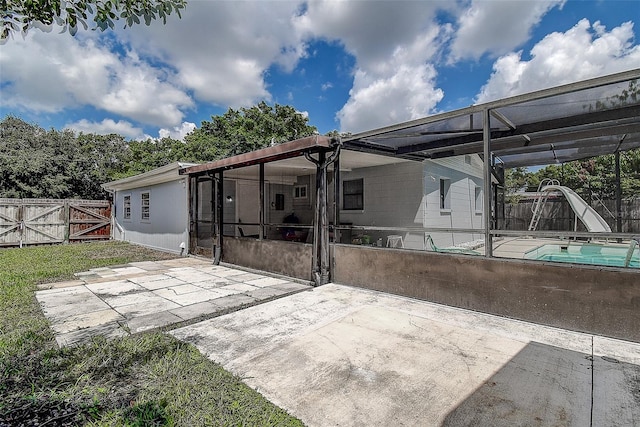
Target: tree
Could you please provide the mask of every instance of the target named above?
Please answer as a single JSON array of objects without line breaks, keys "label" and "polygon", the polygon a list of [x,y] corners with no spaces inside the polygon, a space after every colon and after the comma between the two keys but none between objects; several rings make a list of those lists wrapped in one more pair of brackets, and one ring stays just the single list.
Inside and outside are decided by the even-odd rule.
[{"label": "tree", "polygon": [[0,122],[0,197],[23,198],[73,198],[100,199],[108,197],[99,185],[110,180],[114,173],[122,170],[125,158],[128,154],[126,142],[120,135],[108,135],[76,134],[69,130],[58,131],[53,129],[47,131],[36,125],[27,123],[16,117],[9,116]]},{"label": "tree", "polygon": [[[615,170],[615,154],[608,154],[583,160],[567,162],[561,165],[549,165],[536,172],[530,172],[524,168],[516,168],[508,170],[506,174],[507,191],[512,193],[520,189],[524,189],[528,191],[535,191],[542,179],[557,179],[561,185],[567,186],[577,192],[581,197],[590,202],[597,198],[604,200],[615,200],[616,183]],[[627,199],[637,197],[640,193],[640,149],[634,149],[620,153],[621,179],[622,198]]]},{"label": "tree", "polygon": [[82,25],[86,31],[89,27],[87,20],[95,23],[92,29],[99,29],[103,31],[109,28],[113,29],[116,21],[123,19],[127,28],[141,23],[141,19],[149,26],[152,20],[161,19],[165,24],[168,15],[174,13],[181,17],[181,10],[185,8],[186,0],[143,0],[137,1],[127,0],[5,0],[2,3],[2,27],[0,35],[0,43],[4,43],[16,32],[26,33],[31,29],[35,27],[45,31],[50,31],[54,25],[61,27],[62,31],[69,30],[71,35],[75,35],[78,25]]},{"label": "tree", "polygon": [[197,161],[209,161],[248,152],[280,143],[312,135],[317,133],[317,127],[308,125],[308,118],[291,107],[276,104],[273,108],[263,101],[256,106],[235,110],[231,108],[221,116],[213,116],[211,122],[203,121],[200,127],[185,137],[186,160]]},{"label": "tree", "polygon": [[148,139],[141,141],[129,141],[123,167],[117,170],[113,169],[111,175],[113,179],[118,179],[138,174],[178,161],[189,161],[186,152],[186,144],[181,141],[168,138],[163,138],[159,140]]}]

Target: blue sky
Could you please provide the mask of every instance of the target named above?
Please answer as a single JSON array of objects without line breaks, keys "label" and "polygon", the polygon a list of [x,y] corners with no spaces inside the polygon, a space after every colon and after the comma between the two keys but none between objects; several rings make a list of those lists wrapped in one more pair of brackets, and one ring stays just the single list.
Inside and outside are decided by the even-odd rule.
[{"label": "blue sky", "polygon": [[359,132],[503,97],[640,67],[640,4],[637,0],[613,1],[512,0],[502,1],[264,1],[258,2],[190,0],[181,20],[172,16],[165,26],[160,23],[106,32],[80,31],[74,36],[32,29],[24,38],[19,34],[0,48],[0,116],[12,114],[47,128],[69,128],[85,132],[118,133],[130,139],[166,136],[182,138],[188,131],[231,107],[251,106],[261,101],[291,105],[307,116],[322,134],[332,130]]}]

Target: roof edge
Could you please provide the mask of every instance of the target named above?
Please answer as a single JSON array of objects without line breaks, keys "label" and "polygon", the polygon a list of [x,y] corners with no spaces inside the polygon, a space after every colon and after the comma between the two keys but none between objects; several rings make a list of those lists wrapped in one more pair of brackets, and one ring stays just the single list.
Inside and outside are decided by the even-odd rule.
[{"label": "roof edge", "polygon": [[250,152],[237,155],[200,165],[192,166],[179,170],[180,175],[196,174],[213,171],[232,169],[294,157],[301,155],[305,152],[316,151],[332,147],[332,137],[317,135],[307,137],[271,146]]},{"label": "roof edge", "polygon": [[137,175],[136,175],[105,183],[100,186],[106,191],[115,190],[125,190],[147,185],[152,185],[176,180],[180,178],[179,171],[184,168],[197,165],[197,163],[178,162],[174,162]]}]

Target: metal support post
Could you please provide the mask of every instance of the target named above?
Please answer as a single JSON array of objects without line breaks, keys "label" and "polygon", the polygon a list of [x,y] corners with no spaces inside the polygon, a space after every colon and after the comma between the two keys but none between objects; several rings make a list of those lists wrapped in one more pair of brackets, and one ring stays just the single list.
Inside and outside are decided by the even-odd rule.
[{"label": "metal support post", "polygon": [[491,232],[492,224],[491,201],[492,183],[491,164],[492,166],[491,153],[491,145],[490,112],[488,108],[483,111],[483,128],[484,158],[484,207],[485,256],[490,258],[493,254],[492,247],[492,236]]},{"label": "metal support post", "polygon": [[224,190],[223,171],[219,171],[216,178],[212,184],[216,186],[216,199],[215,203],[216,221],[214,244],[214,264],[219,265],[222,257],[222,253],[224,222],[223,214]]},{"label": "metal support post", "polygon": [[265,182],[265,167],[264,163],[259,163],[259,172],[260,200],[259,219],[260,225],[258,239],[263,240],[264,239],[265,209],[265,196],[264,192]]}]

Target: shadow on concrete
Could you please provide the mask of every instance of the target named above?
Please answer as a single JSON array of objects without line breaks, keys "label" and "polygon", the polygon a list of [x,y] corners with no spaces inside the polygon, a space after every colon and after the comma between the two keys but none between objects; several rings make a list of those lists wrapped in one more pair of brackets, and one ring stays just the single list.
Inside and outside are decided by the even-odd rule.
[{"label": "shadow on concrete", "polygon": [[445,416],[442,426],[619,426],[640,425],[640,366],[607,357],[595,356],[535,342],[531,342]]}]

